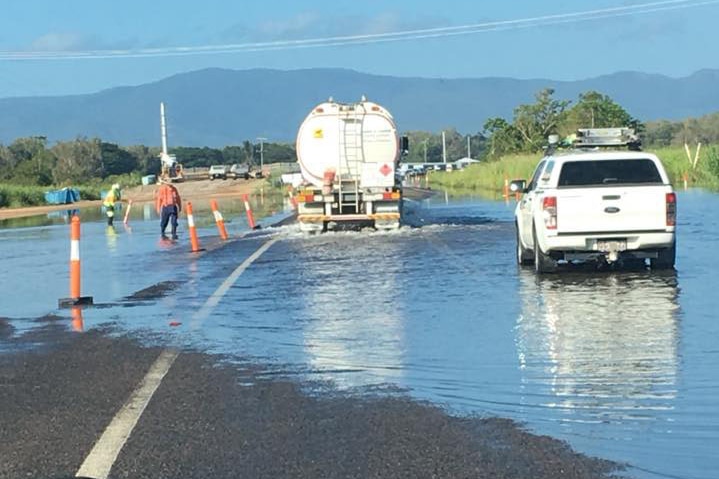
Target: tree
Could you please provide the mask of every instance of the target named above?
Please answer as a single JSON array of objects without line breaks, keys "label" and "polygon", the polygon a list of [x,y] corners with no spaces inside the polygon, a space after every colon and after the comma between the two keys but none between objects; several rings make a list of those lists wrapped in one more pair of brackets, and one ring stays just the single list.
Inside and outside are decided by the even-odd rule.
[{"label": "tree", "polygon": [[[296,153],[294,145],[279,143],[264,143],[263,148],[264,149],[263,156],[265,164],[283,162],[295,162],[297,159]],[[258,157],[259,155],[259,149],[258,151]]]},{"label": "tree", "polygon": [[489,149],[486,154],[489,159],[495,159],[507,154],[517,152],[521,150],[523,144],[521,136],[518,130],[504,119],[499,117],[489,118],[485,123],[483,127],[483,132],[484,136],[488,137]]},{"label": "tree", "polygon": [[245,140],[242,145],[243,150],[245,159],[245,163],[252,165],[254,164],[254,148],[253,144],[249,141]]},{"label": "tree", "polygon": [[665,120],[660,121],[647,124],[645,133],[642,137],[643,143],[647,145],[660,146],[666,147],[671,145],[675,136],[681,129],[682,125]]},{"label": "tree", "polygon": [[632,117],[628,112],[608,96],[595,91],[589,91],[579,95],[579,100],[572,108],[568,110],[565,118],[562,124],[561,133],[565,135],[573,133],[579,128],[637,127],[639,122]]},{"label": "tree", "polygon": [[523,142],[523,150],[532,151],[540,151],[545,145],[549,134],[558,133],[558,127],[564,118],[566,109],[571,102],[566,100],[557,100],[552,97],[555,90],[549,88],[539,91],[535,96],[537,103],[521,105],[515,108],[513,125],[519,133]]},{"label": "tree", "polygon": [[30,160],[46,148],[47,139],[43,136],[34,136],[32,137],[17,138],[9,147],[9,148],[14,157],[16,162],[20,162]]},{"label": "tree", "polygon": [[3,177],[17,184],[30,185],[49,185],[52,179],[51,171],[55,163],[55,158],[46,148],[47,137],[39,136],[17,138],[0,156],[5,156],[4,172]]},{"label": "tree", "polygon": [[159,148],[150,148],[144,145],[134,145],[122,148],[135,157],[136,167],[139,172],[144,175],[153,174],[157,174],[161,170],[159,155],[160,151]]},{"label": "tree", "polygon": [[115,144],[102,142],[100,145],[101,151],[101,158],[103,166],[103,175],[115,175],[129,173],[133,171],[137,168],[137,158],[129,152]]},{"label": "tree", "polygon": [[243,146],[225,146],[222,151],[223,160],[225,164],[238,164],[246,162]]},{"label": "tree", "polygon": [[79,137],[77,139],[67,142],[58,142],[51,150],[57,158],[57,162],[53,170],[53,179],[55,184],[63,184],[82,183],[92,178],[103,176],[102,159],[100,140],[96,138],[89,140],[85,138]]},{"label": "tree", "polygon": [[222,151],[218,149],[206,147],[176,147],[171,149],[171,153],[176,155],[177,161],[185,167],[206,167],[217,164],[224,164]]}]

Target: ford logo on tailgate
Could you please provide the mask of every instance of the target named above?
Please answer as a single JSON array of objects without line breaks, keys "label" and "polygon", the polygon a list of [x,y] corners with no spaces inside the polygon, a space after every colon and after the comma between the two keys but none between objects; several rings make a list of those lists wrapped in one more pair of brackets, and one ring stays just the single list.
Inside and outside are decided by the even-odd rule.
[{"label": "ford logo on tailgate", "polygon": [[607,207],[603,210],[607,213],[618,213],[620,210],[620,208],[612,206],[608,207]]}]

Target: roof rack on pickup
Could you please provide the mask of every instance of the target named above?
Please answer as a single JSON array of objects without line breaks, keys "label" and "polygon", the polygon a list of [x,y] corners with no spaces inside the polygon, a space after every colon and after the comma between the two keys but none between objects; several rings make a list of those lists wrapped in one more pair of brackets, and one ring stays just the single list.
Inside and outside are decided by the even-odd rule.
[{"label": "roof rack on pickup", "polygon": [[626,147],[630,150],[637,151],[641,150],[641,141],[633,128],[621,127],[615,128],[590,128],[578,129],[576,133],[567,137],[560,142],[558,135],[550,135],[549,142],[546,153],[551,155],[558,148],[571,148],[575,149],[609,147]]},{"label": "roof rack on pickup", "polygon": [[578,129],[573,144],[574,147],[609,147],[626,146],[632,149],[641,147],[641,141],[633,128],[590,128],[588,129]]}]

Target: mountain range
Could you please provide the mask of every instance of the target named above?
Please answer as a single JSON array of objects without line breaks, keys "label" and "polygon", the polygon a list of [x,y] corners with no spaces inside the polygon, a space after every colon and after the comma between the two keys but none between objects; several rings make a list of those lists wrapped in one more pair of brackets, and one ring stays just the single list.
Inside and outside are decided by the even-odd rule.
[{"label": "mountain range", "polygon": [[480,132],[487,118],[499,116],[511,119],[513,110],[518,104],[534,102],[534,94],[545,87],[554,88],[556,98],[575,100],[582,91],[595,90],[608,95],[634,116],[644,121],[663,119],[677,120],[719,111],[719,69],[702,70],[683,78],[633,72],[621,72],[579,81],[498,78],[456,79],[409,78],[373,75],[344,69],[311,69],[286,71],[265,69],[232,70],[212,68],[179,74],[148,84],[113,88],[90,94],[66,96],[0,98],[0,142],[7,143],[21,136],[44,135],[51,142],[71,139],[78,136],[97,137],[123,145],[139,144],[160,145],[159,102],[167,103],[169,145],[222,147],[261,137],[274,141],[293,141],[300,123],[313,106],[331,97],[344,102],[358,101],[362,95],[385,106],[392,112],[401,131],[417,130],[434,131],[454,127],[462,133]]}]

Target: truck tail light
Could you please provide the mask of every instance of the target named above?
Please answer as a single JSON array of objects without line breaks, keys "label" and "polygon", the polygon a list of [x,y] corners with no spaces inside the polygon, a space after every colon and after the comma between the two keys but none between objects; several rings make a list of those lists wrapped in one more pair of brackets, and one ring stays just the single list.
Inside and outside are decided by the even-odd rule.
[{"label": "truck tail light", "polygon": [[398,200],[400,197],[400,193],[398,192],[384,192],[383,195],[383,200]]},{"label": "truck tail light", "polygon": [[676,226],[676,194],[672,192],[666,194],[666,226]]},{"label": "truck tail light", "polygon": [[557,230],[557,198],[553,196],[543,198],[542,206],[545,225],[546,229],[553,230]]},{"label": "truck tail light", "polygon": [[302,203],[309,203],[315,201],[315,197],[313,192],[311,191],[304,191],[306,192],[301,192],[297,195],[296,200],[297,202]]}]

